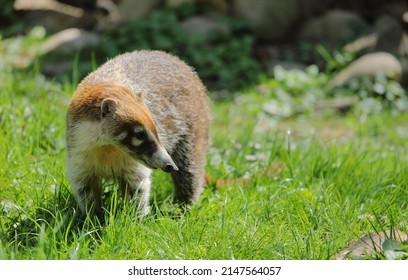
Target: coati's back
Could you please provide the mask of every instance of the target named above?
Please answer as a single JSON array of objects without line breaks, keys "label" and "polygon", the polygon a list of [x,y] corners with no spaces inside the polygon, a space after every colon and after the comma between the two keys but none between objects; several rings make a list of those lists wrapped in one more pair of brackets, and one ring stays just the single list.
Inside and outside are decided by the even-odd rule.
[{"label": "coati's back", "polygon": [[[107,62],[85,78],[79,85],[77,90],[73,97],[67,118],[67,130],[68,162],[79,155],[74,155],[75,147],[80,141],[75,139],[78,123],[83,119],[87,121],[87,112],[97,110],[91,114],[98,114],[100,109],[103,116],[104,109],[109,113],[111,108],[109,99],[113,99],[113,105],[121,108],[121,114],[127,114],[146,130],[150,141],[157,141],[157,147],[164,147],[177,167],[172,175],[177,197],[181,202],[187,203],[198,200],[203,186],[204,168],[209,139],[209,126],[210,120],[209,103],[205,88],[195,72],[187,65],[179,59],[169,54],[159,51],[138,51],[122,54]],[[133,155],[128,156],[120,146],[115,144],[116,139],[112,139],[112,144],[100,144],[107,149],[99,151],[113,157],[112,163],[118,156],[118,163],[124,165],[124,170],[128,164],[133,166],[124,173],[137,173],[132,180],[142,181],[151,174],[143,169],[148,161],[139,159]],[[128,141],[131,145],[137,142],[139,147],[133,149],[135,153],[144,153],[141,147],[152,149],[153,145],[142,145],[144,140],[136,137],[141,129],[132,126],[131,130],[122,132],[115,132],[117,136],[132,138]],[[122,118],[113,118],[109,125],[121,127]],[[95,123],[101,126],[101,131],[107,128],[102,116],[99,121],[95,119]],[[96,103],[88,107],[80,106],[84,99],[89,103]],[[81,178],[70,178],[71,186]],[[75,191],[77,187],[73,187],[77,197],[82,196],[82,192]],[[101,94],[94,102],[91,96]],[[68,169],[69,177],[76,177],[71,173]],[[78,188],[94,188],[87,185]],[[120,168],[116,172],[123,172]],[[156,166],[146,166],[152,168]]]}]

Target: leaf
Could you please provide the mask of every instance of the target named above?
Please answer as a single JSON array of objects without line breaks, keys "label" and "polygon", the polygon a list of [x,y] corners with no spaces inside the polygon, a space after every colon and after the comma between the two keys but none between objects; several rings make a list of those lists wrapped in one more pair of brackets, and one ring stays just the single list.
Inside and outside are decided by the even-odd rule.
[{"label": "leaf", "polygon": [[402,259],[403,257],[408,255],[408,253],[403,251],[403,249],[401,243],[397,241],[389,239],[386,239],[382,245],[384,252],[385,258],[388,260],[395,260]]},{"label": "leaf", "polygon": [[384,251],[385,258],[388,260],[401,260],[403,257],[408,256],[408,253],[401,251],[394,251],[386,250],[388,251]]},{"label": "leaf", "polygon": [[401,243],[395,240],[390,239],[386,239],[383,243],[382,246],[384,251],[389,250],[396,251],[400,251],[402,250],[402,246]]}]

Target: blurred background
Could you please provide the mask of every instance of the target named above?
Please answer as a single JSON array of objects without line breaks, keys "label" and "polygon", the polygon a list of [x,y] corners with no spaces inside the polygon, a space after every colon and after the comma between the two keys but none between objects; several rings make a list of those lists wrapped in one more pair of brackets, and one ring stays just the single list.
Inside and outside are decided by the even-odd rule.
[{"label": "blurred background", "polygon": [[[137,49],[160,49],[176,54],[193,66],[209,89],[227,95],[259,83],[260,76],[274,76],[277,65],[285,70],[304,69],[310,65],[316,65],[320,71],[330,74],[335,74],[357,60],[350,71],[330,78],[329,88],[343,84],[356,76],[368,76],[383,74],[405,85],[405,59],[408,53],[408,6],[405,0],[195,0],[1,0],[0,21],[0,33],[2,37],[0,52],[0,63],[17,68],[24,68],[36,63],[43,74],[54,79],[64,78],[68,75],[77,80],[108,59],[120,53]],[[372,54],[363,58],[363,63],[358,64],[358,59],[367,54]]]},{"label": "blurred background", "polygon": [[[408,47],[408,0],[52,0],[0,0],[0,156],[0,258],[55,259],[187,259],[318,259],[341,258],[370,259],[407,259],[408,127],[407,63]],[[95,229],[93,221],[81,224],[77,232],[77,215],[72,211],[75,206],[65,175],[65,127],[66,109],[79,81],[99,65],[120,53],[139,49],[159,49],[175,54],[195,68],[206,86],[213,101],[212,143],[207,159],[208,187],[202,203],[187,219],[180,217],[180,208],[172,202],[171,182],[161,173],[155,173],[154,207],[157,215],[141,227],[125,215],[109,226]],[[404,244],[380,240],[393,235]],[[389,252],[379,257],[376,251],[380,247]],[[340,253],[352,239],[363,236]],[[379,240],[373,249],[367,240]],[[374,231],[380,236],[365,235]]]}]

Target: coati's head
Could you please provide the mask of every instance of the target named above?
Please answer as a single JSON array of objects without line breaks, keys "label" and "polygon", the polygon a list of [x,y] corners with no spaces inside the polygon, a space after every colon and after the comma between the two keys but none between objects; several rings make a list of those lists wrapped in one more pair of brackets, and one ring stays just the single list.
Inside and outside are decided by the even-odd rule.
[{"label": "coati's head", "polygon": [[[148,167],[155,169],[159,168],[166,172],[178,171],[178,168],[164,147],[161,145],[151,113],[145,105],[140,94],[131,92],[129,88],[121,86],[101,85],[81,89],[76,98],[71,103],[70,110],[77,108],[78,112],[74,115],[91,114],[101,125],[101,136],[104,142],[114,145],[120,150]],[[76,102],[82,105],[76,106]]]}]

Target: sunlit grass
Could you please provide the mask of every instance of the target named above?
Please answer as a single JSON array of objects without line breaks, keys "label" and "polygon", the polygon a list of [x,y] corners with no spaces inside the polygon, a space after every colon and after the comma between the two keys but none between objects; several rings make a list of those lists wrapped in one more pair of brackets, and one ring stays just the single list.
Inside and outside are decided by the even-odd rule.
[{"label": "sunlit grass", "polygon": [[4,73],[0,89],[0,259],[328,259],[347,246],[348,242],[368,232],[393,228],[407,230],[407,212],[408,178],[406,132],[408,118],[403,114],[396,115],[386,111],[376,115],[369,115],[363,120],[353,111],[343,116],[337,114],[321,115],[301,115],[278,121],[264,114],[262,107],[267,98],[254,91],[234,100],[214,103],[213,142],[208,157],[207,173],[212,179],[200,202],[185,213],[173,200],[173,192],[170,177],[159,171],[155,173],[151,201],[152,213],[139,223],[132,210],[134,208],[117,197],[114,186],[110,185],[106,190],[104,219],[100,221],[93,217],[85,217],[79,214],[65,175],[65,115],[72,85],[64,87],[44,80],[35,71]]}]

